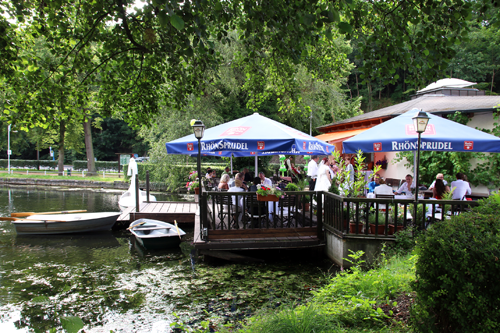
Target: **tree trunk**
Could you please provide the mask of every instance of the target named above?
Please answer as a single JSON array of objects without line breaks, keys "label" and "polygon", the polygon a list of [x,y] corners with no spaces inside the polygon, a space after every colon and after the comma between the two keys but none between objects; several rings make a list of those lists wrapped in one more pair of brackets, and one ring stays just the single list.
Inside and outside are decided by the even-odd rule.
[{"label": "tree trunk", "polygon": [[84,134],[86,151],[87,161],[87,168],[88,170],[87,175],[88,177],[95,176],[96,174],[95,160],[94,157],[92,140],[91,127],[91,122],[89,118],[86,118],[83,124],[84,128]]},{"label": "tree trunk", "polygon": [[495,73],[495,69],[493,69],[492,79],[491,83],[491,87],[490,92],[494,91],[493,90],[493,88]]},{"label": "tree trunk", "polygon": [[66,128],[65,125],[65,121],[61,120],[60,124],[59,143],[58,152],[59,150],[58,163],[58,174],[59,176],[63,176],[64,172],[64,152],[65,132]]}]

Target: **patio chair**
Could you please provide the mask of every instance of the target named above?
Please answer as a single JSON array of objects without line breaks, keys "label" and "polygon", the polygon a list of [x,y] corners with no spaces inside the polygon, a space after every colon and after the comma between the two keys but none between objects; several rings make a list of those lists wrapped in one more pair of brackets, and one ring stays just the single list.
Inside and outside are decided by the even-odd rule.
[{"label": "patio chair", "polygon": [[[255,228],[261,228],[263,224],[267,221],[268,211],[268,202],[260,201],[257,200],[257,195],[247,196],[246,206],[246,210],[245,214],[247,218],[249,223]],[[259,224],[260,221],[260,226]]]},{"label": "patio chair", "polygon": [[227,196],[223,196],[215,195],[215,201],[217,212],[218,210],[217,216],[219,220],[219,224],[217,225],[217,229],[222,229],[227,228],[226,222],[234,226],[236,224],[236,220],[234,215],[235,209],[231,197]]},{"label": "patio chair", "polygon": [[281,218],[281,222],[283,227],[289,227],[294,226],[294,222],[293,211],[295,209],[296,203],[296,196],[293,196],[289,195],[279,199],[276,215],[278,216],[282,215]]}]

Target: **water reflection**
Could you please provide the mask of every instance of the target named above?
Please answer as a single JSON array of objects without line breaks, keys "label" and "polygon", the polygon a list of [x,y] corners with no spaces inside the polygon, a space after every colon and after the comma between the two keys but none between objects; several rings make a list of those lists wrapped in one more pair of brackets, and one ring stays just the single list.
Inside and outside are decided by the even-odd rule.
[{"label": "water reflection", "polygon": [[[228,264],[208,265],[198,261],[193,272],[190,254],[192,248],[189,242],[182,242],[180,248],[155,252],[146,250],[135,244],[129,232],[123,230],[100,233],[68,235],[18,236],[10,222],[2,221],[0,225],[0,332],[25,332],[57,330],[62,331],[61,318],[67,316],[78,316],[85,324],[85,332],[152,332],[168,332],[170,323],[175,320],[173,312],[181,316],[185,322],[195,325],[203,320],[210,320],[215,325],[242,320],[257,308],[270,304],[274,307],[286,297],[298,302],[305,300],[311,286],[319,286],[325,277],[312,258],[298,259],[297,255],[290,256],[291,260],[279,260],[262,264]],[[86,209],[90,211],[117,211],[120,192],[108,192],[5,188],[0,188],[0,215],[6,216],[15,211],[52,211]],[[329,262],[323,266],[331,267]]]}]

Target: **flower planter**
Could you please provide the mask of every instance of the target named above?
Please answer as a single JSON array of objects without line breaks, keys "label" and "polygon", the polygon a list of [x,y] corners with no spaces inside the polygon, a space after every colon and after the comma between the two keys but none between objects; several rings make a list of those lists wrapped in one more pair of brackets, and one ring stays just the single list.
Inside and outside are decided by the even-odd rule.
[{"label": "flower planter", "polygon": [[268,195],[264,196],[257,194],[257,200],[260,201],[271,201],[278,202],[280,198],[275,195]]},{"label": "flower planter", "polygon": [[308,212],[310,209],[310,203],[303,203],[303,210]]},{"label": "flower planter", "polygon": [[194,188],[194,191],[196,195],[199,195],[199,188]]},{"label": "flower planter", "polygon": [[397,229],[394,224],[389,224],[389,226],[388,235],[392,235],[396,232],[398,232],[402,230],[403,230],[404,226],[402,225],[397,225]]},{"label": "flower planter", "polygon": [[[380,224],[377,226],[374,224],[370,224],[370,234],[376,234],[376,230],[377,232],[378,235],[385,235],[385,224]],[[378,230],[376,229],[378,228]]]},{"label": "flower planter", "polygon": [[[350,223],[349,225],[349,229],[350,233],[356,233],[356,224],[354,223]],[[363,224],[359,223],[361,224],[358,224],[358,231],[357,233],[361,234],[362,232]]]}]

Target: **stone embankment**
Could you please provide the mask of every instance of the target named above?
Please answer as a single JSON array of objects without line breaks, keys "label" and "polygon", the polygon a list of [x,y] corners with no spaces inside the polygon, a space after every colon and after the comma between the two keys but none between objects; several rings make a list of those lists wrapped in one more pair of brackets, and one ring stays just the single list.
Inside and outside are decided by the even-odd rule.
[{"label": "stone embankment", "polygon": [[[73,188],[93,188],[116,189],[122,189],[126,190],[130,187],[130,182],[122,181],[105,182],[85,180],[59,179],[47,179],[25,178],[8,178],[0,178],[0,185],[40,186],[70,187]],[[165,185],[156,184],[150,183],[150,190],[155,191],[166,191]],[[141,182],[139,187],[142,189],[146,188],[146,182]]]}]

